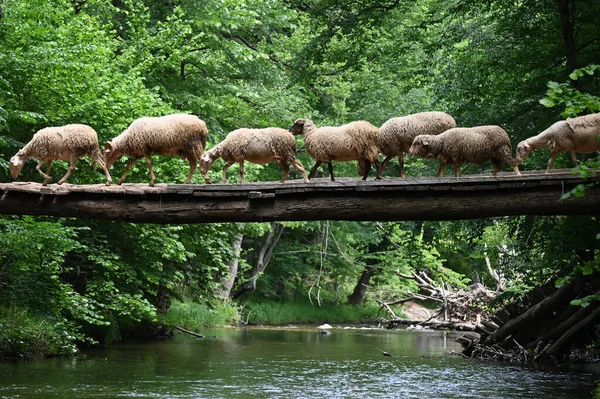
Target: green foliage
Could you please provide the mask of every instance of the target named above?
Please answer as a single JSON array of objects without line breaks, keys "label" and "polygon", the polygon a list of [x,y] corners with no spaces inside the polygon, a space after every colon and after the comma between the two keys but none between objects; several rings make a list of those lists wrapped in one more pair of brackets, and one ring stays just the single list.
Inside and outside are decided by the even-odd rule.
[{"label": "green foliage", "polygon": [[78,350],[76,343],[87,340],[73,323],[62,319],[54,319],[32,314],[25,309],[2,305],[0,309],[0,348],[2,348],[2,357],[18,359],[30,359],[39,357],[77,354]]},{"label": "green foliage", "polygon": [[[548,89],[545,97],[539,102],[546,107],[562,106],[566,108],[562,113],[562,117],[575,117],[583,112],[590,113],[595,113],[600,111],[600,98],[599,96],[581,92],[570,83],[559,83],[552,81],[548,83]],[[600,65],[591,64],[586,67],[574,70],[569,76],[571,80],[580,82],[589,76],[593,76],[596,72],[600,72]],[[595,76],[596,86],[600,78]]]}]

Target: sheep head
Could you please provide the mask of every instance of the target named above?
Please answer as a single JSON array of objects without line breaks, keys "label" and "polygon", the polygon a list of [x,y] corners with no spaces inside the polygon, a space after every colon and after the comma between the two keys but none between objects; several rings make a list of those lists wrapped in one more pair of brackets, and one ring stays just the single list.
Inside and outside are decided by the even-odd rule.
[{"label": "sheep head", "polygon": [[517,146],[516,153],[515,161],[516,159],[517,164],[522,164],[527,157],[528,156],[529,156],[534,149],[526,140],[525,141],[521,141]]},{"label": "sheep head", "polygon": [[29,157],[24,154],[23,150],[19,150],[16,155],[12,156],[10,160],[10,172],[12,179],[16,179],[26,162]]},{"label": "sheep head", "polygon": [[214,162],[218,157],[210,151],[205,151],[201,156],[199,169],[201,174],[204,178],[205,179],[205,183],[210,184],[211,184],[211,182],[208,176],[208,172],[210,168]]},{"label": "sheep head", "polygon": [[107,168],[109,168],[124,155],[123,154],[120,150],[115,149],[111,141],[107,141],[105,144],[103,152],[104,158],[105,163]]},{"label": "sheep head", "polygon": [[409,154],[415,156],[426,158],[436,158],[432,151],[431,147],[430,149],[431,141],[435,139],[435,136],[427,135],[420,135],[414,138],[412,145],[409,150]]},{"label": "sheep head", "polygon": [[309,121],[306,119],[297,119],[292,127],[289,131],[294,135],[300,135],[304,134],[305,126],[307,126]]}]

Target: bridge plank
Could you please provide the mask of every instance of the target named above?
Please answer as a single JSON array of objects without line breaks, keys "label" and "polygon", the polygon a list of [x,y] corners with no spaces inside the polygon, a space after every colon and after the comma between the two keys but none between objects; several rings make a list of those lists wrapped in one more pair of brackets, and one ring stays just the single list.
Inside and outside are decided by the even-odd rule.
[{"label": "bridge plank", "polygon": [[517,176],[512,173],[503,173],[495,177],[491,175],[469,175],[458,178],[450,176],[440,178],[434,177],[387,178],[379,181],[342,178],[332,182],[327,178],[315,179],[307,183],[301,180],[291,180],[281,184],[277,182],[256,182],[241,184],[157,184],[153,187],[135,183],[107,186],[101,184],[79,185],[67,184],[42,186],[38,183],[21,182],[0,184],[0,214],[42,215],[159,223],[250,222],[280,220],[445,220],[517,215],[600,215],[600,189],[590,189],[584,197],[561,201],[560,196],[581,182],[600,183],[599,177],[586,181],[567,171],[556,171],[546,175],[536,171]]}]

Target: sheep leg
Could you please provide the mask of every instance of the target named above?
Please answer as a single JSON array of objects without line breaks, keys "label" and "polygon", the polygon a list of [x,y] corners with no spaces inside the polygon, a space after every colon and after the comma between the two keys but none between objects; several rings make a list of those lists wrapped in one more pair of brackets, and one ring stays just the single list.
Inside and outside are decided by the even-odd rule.
[{"label": "sheep leg", "polygon": [[387,166],[387,165],[393,157],[393,155],[391,156],[387,156],[377,170],[377,174],[376,179],[378,180],[382,178],[382,175],[383,171]]},{"label": "sheep leg", "polygon": [[306,172],[304,168],[296,159],[292,159],[291,162],[294,167],[302,174],[304,181],[304,182],[308,182],[309,180],[306,174]]},{"label": "sheep leg", "polygon": [[190,167],[189,173],[187,179],[185,180],[185,184],[189,184],[191,181],[193,174],[195,171],[197,167],[195,158],[191,157],[188,157],[188,160]]},{"label": "sheep leg", "polygon": [[401,176],[402,178],[406,178],[405,167],[404,160],[404,156],[402,152],[398,155],[398,158],[400,166]]},{"label": "sheep leg", "polygon": [[578,160],[577,162],[576,152],[574,150],[570,150],[571,157],[574,165],[576,168],[578,165]]},{"label": "sheep leg", "polygon": [[365,160],[365,171],[362,180],[367,180],[368,175],[371,168],[371,162],[369,160]]},{"label": "sheep leg", "polygon": [[[334,175],[333,172],[333,168],[331,160],[329,163],[328,161],[328,168],[331,180],[331,181],[335,181]],[[369,167],[370,169],[370,164]]]},{"label": "sheep leg", "polygon": [[154,174],[152,169],[152,165],[151,156],[148,154],[146,154],[145,157],[147,166],[149,170],[151,177],[151,179],[149,185],[151,187],[153,187],[156,178]]},{"label": "sheep leg", "polygon": [[440,165],[436,176],[439,177],[443,177],[444,175],[444,171],[446,164],[440,161]]},{"label": "sheep leg", "polygon": [[502,160],[492,159],[493,172],[493,176],[497,176],[497,173],[501,170],[502,164],[504,162],[500,161]]},{"label": "sheep leg", "polygon": [[278,161],[283,171],[282,178],[281,176],[280,183],[284,183],[286,180],[289,174],[290,169],[288,164],[285,162],[281,160]]},{"label": "sheep leg", "polygon": [[513,165],[513,169],[516,175],[521,175],[520,171],[519,170],[517,165]]},{"label": "sheep leg", "polygon": [[558,155],[558,151],[557,153],[552,153],[547,165],[547,170],[546,168],[545,174],[548,174],[550,169],[553,164],[555,160]]},{"label": "sheep leg", "polygon": [[52,163],[53,163],[53,160],[49,160],[46,166],[46,174],[49,175]]},{"label": "sheep leg", "polygon": [[69,168],[67,172],[57,183],[59,185],[63,184],[70,176],[73,172],[75,170],[76,164],[76,160],[74,156],[75,155],[72,155],[70,160],[70,164]]},{"label": "sheep leg", "polygon": [[105,162],[101,159],[100,159],[96,162],[99,163],[101,165],[102,169],[106,176],[106,186],[111,185],[112,181],[112,179],[106,166]]},{"label": "sheep leg", "polygon": [[462,163],[460,162],[454,162],[454,173],[456,177],[460,177],[461,176],[461,172],[460,169],[462,165]]},{"label": "sheep leg", "polygon": [[243,160],[239,162],[240,179],[240,183],[243,184],[244,182],[244,160]]},{"label": "sheep leg", "polygon": [[48,182],[52,181],[52,177],[50,176],[49,175],[50,167],[52,163],[52,160],[49,160],[48,163],[46,170],[46,173],[44,173],[40,170],[43,165],[46,161],[42,160],[39,160],[38,165],[37,164],[36,169],[45,179],[41,185],[45,186],[49,183]]},{"label": "sheep leg", "polygon": [[228,168],[232,166],[235,162],[231,162],[226,164],[223,169],[222,184],[226,184],[227,183],[227,179],[226,175]]},{"label": "sheep leg", "polygon": [[314,165],[309,174],[308,178],[311,179],[313,178],[316,173],[316,172],[318,168],[322,163],[322,161],[316,161],[315,165]]},{"label": "sheep leg", "polygon": [[132,158],[128,163],[124,172],[117,182],[116,184],[119,185],[121,185],[124,180],[125,180],[126,176],[131,168],[134,164],[139,158]]}]

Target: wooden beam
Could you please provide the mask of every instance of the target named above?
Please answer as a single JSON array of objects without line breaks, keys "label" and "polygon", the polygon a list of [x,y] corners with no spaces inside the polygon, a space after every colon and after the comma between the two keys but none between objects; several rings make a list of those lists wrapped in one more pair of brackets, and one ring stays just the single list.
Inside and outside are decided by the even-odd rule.
[{"label": "wooden beam", "polygon": [[600,177],[584,180],[567,172],[560,171],[548,175],[531,173],[520,176],[506,173],[495,177],[488,175],[474,175],[459,177],[426,177],[361,181],[357,179],[340,179],[333,183],[325,179],[314,179],[310,182],[288,181],[283,184],[271,182],[236,184],[193,185],[161,184],[150,187],[145,184],[125,184],[121,186],[54,184],[43,187],[38,183],[0,183],[0,214],[58,216],[136,222],[177,224],[219,222],[251,222],[317,220],[391,221],[412,220],[450,220],[519,215],[600,215],[600,190],[596,187],[589,189],[583,197],[560,200],[561,195],[580,183],[600,183]]}]

